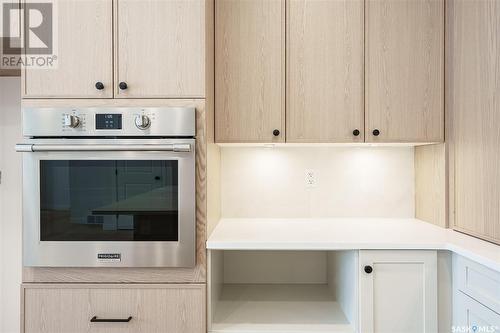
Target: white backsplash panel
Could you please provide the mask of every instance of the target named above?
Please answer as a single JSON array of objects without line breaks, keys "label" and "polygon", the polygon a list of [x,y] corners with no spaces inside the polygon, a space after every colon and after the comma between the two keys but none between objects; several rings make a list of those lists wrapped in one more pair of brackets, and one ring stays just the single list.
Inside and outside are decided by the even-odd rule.
[{"label": "white backsplash panel", "polygon": [[373,146],[351,147],[281,147],[272,148],[260,147],[221,147],[221,194],[222,216],[229,218],[242,218],[367,217],[381,217],[410,218],[415,216],[415,202],[414,147],[389,147]]}]

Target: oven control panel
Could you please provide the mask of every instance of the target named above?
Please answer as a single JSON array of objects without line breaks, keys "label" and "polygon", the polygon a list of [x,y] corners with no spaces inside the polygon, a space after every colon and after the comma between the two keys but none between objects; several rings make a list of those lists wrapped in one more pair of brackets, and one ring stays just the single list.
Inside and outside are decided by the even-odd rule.
[{"label": "oven control panel", "polygon": [[170,136],[183,137],[195,137],[195,107],[173,107],[171,108],[23,108],[23,132],[26,137],[63,136],[157,136],[166,137]]}]

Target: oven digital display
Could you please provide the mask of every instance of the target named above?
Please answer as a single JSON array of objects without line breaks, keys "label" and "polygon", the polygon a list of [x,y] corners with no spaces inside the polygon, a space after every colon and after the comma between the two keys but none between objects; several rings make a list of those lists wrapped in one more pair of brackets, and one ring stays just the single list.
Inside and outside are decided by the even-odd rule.
[{"label": "oven digital display", "polygon": [[99,130],[103,130],[107,129],[114,130],[118,130],[122,129],[122,114],[96,114],[96,129]]}]

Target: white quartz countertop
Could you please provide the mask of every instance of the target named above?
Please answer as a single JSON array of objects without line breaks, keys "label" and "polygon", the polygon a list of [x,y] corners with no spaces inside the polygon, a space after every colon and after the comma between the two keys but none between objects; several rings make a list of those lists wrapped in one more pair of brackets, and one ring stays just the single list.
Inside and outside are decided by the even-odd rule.
[{"label": "white quartz countertop", "polygon": [[220,220],[207,242],[207,248],[213,250],[334,250],[365,249],[424,249],[449,250],[500,272],[500,246],[448,229],[441,228],[417,219],[377,218],[292,219],[235,219],[225,218]]}]

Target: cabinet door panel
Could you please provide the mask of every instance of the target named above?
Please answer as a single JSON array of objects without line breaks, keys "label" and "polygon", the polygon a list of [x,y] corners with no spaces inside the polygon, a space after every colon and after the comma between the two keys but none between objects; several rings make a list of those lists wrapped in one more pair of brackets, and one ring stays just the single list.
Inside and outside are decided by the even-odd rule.
[{"label": "cabinet door panel", "polygon": [[450,41],[447,52],[448,56],[447,81],[448,121],[451,129],[449,141],[454,152],[454,197],[455,218],[454,225],[456,229],[500,244],[500,136],[499,132],[500,116],[500,56],[500,2],[495,0],[475,1],[459,0],[449,2],[447,21]]},{"label": "cabinet door panel", "polygon": [[[205,12],[204,0],[116,0],[116,36],[115,55],[116,79],[115,90],[117,98],[199,98],[204,97],[204,84],[205,40],[204,36]],[[118,88],[118,82],[126,82],[128,87],[125,91]]]},{"label": "cabinet door panel", "polygon": [[[366,113],[366,142],[440,142],[444,140],[444,0],[366,0],[366,97],[365,101]],[[380,135],[376,136],[372,134],[375,129],[380,130]]]},{"label": "cabinet door panel", "polygon": [[[283,142],[285,137],[284,116],[284,54],[284,14],[285,0],[216,0],[215,17],[215,125],[217,142]],[[279,135],[273,136],[274,129],[281,131]]]},{"label": "cabinet door panel", "polygon": [[[416,251],[406,250],[404,251],[360,251],[360,330],[365,333],[376,333],[397,332],[414,333],[437,332],[437,256],[436,251]],[[373,270],[370,274],[364,270],[364,266],[371,266]]]},{"label": "cabinet door panel", "polygon": [[[53,5],[53,16],[55,21],[54,46],[54,53],[57,57],[55,68],[41,69],[23,68],[24,98],[109,98],[113,97],[112,82],[113,78],[112,27],[112,0],[80,0],[76,1],[54,0]],[[101,90],[96,89],[96,82],[102,82],[105,87]]]},{"label": "cabinet door panel", "polygon": [[[287,4],[287,101],[287,142],[363,142],[364,123],[363,88],[364,67],[363,62],[363,50],[364,2],[360,0],[331,1],[327,0],[289,0]],[[359,136],[352,135],[355,129],[361,131]]]}]

